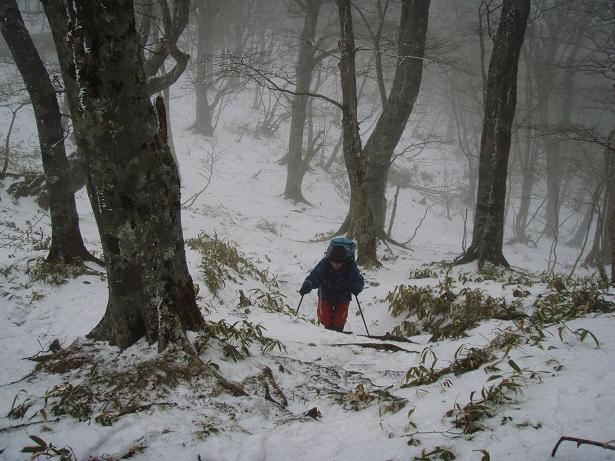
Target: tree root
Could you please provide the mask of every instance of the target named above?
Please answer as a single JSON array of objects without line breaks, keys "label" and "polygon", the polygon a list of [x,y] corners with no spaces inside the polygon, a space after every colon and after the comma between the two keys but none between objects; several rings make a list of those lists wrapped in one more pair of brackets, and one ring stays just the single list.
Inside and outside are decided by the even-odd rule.
[{"label": "tree root", "polygon": [[477,246],[470,246],[469,249],[453,260],[453,265],[457,266],[470,263],[478,260],[478,269],[481,270],[486,262],[489,262],[496,266],[502,266],[506,268],[511,267],[501,251],[496,255],[488,255],[482,254]]}]

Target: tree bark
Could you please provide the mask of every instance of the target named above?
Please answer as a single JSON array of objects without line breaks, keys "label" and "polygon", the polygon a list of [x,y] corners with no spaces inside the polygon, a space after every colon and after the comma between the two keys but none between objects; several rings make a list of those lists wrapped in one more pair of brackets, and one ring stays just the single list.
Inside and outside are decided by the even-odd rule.
[{"label": "tree bark", "polygon": [[[178,175],[179,173],[179,162],[176,153],[174,144],[173,133],[171,122],[171,110],[170,105],[171,101],[170,94],[170,87],[167,87],[162,91],[165,108],[166,119],[165,121],[167,129],[167,143],[169,147],[175,162],[178,167]],[[164,65],[163,67],[162,72],[165,73]],[[180,183],[181,181],[181,173],[180,175]]]},{"label": "tree bark", "polygon": [[296,68],[296,94],[293,98],[289,142],[289,148],[287,160],[287,176],[284,194],[284,198],[298,202],[307,202],[302,193],[302,181],[306,171],[303,160],[303,142],[309,96],[305,93],[309,92],[314,68],[316,62],[314,58],[316,49],[314,43],[316,32],[316,27],[321,5],[321,0],[305,0],[305,16],[303,30],[301,35]]},{"label": "tree bark", "polygon": [[43,168],[47,185],[51,220],[51,247],[46,261],[71,263],[86,260],[96,260],[85,248],[80,231],[78,217],[73,192],[70,187],[70,182],[65,176],[69,168],[64,145],[64,134],[59,106],[54,88],[50,81],[47,71],[32,41],[15,0],[4,0],[0,6],[0,30],[11,52],[29,93],[35,116],[39,139]]},{"label": "tree bark", "polygon": [[376,242],[376,236],[372,212],[369,206],[368,195],[366,180],[367,160],[362,148],[357,116],[357,96],[355,62],[355,49],[350,0],[336,0],[339,14],[341,37],[340,43],[341,59],[339,63],[342,95],[342,111],[343,151],[351,189],[351,206],[358,245],[358,263],[367,267],[377,265]]},{"label": "tree bark", "polygon": [[103,3],[86,0],[60,2],[45,0],[44,5],[58,51],[64,80],[69,80],[67,91],[77,91],[69,97],[78,147],[84,158],[90,198],[101,237],[108,280],[109,297],[105,316],[87,336],[126,348],[144,336],[149,343],[158,342],[159,350],[165,349],[169,343],[177,343],[189,350],[185,330],[199,328],[205,323],[196,304],[192,281],[186,263],[180,216],[180,194],[177,168],[167,145],[162,141],[156,121],[156,114],[149,97],[138,37],[135,29],[133,3],[129,0],[115,0]]},{"label": "tree bark", "polygon": [[507,169],[511,138],[511,131],[516,105],[517,72],[519,57],[530,7],[530,0],[504,0],[500,20],[489,67],[479,162],[479,176],[472,242],[467,251],[456,262],[465,263],[478,259],[479,271],[486,262],[496,265],[509,266],[502,252],[503,238]]}]

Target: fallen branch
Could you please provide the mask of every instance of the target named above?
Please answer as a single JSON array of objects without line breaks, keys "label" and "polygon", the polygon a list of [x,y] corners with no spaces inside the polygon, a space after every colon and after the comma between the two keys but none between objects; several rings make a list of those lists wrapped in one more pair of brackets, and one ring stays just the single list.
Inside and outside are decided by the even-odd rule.
[{"label": "fallen branch", "polygon": [[439,434],[450,439],[455,439],[460,437],[464,434],[460,431],[456,431],[454,427],[445,430],[439,431],[415,431],[411,433],[402,434],[398,437],[413,437],[416,435]]},{"label": "fallen branch", "polygon": [[582,444],[592,445],[601,447],[605,449],[614,450],[615,452],[615,445],[609,442],[600,442],[587,439],[566,436],[562,436],[558,441],[555,446],[551,454],[552,457],[554,457],[559,446],[563,441],[569,441],[576,442],[578,448]]},{"label": "fallen branch", "polygon": [[11,426],[0,428],[0,433],[7,432],[35,425],[46,423],[58,422],[61,418],[55,418],[57,419],[49,420],[45,420],[27,423]]},{"label": "fallen branch", "polygon": [[416,351],[410,351],[402,348],[396,345],[390,344],[384,343],[386,344],[372,343],[338,343],[334,344],[330,344],[330,346],[340,347],[341,346],[357,346],[361,347],[394,352],[399,352],[401,351],[411,353],[419,353]]},{"label": "fallen branch", "polygon": [[414,344],[419,344],[405,337],[401,336],[392,335],[388,333],[384,335],[369,335],[371,336],[363,335],[355,335],[358,336],[363,337],[367,337],[371,339],[376,339],[386,341],[391,341],[404,342]]},{"label": "fallen branch", "polygon": [[117,417],[125,416],[129,414],[137,413],[142,412],[151,408],[155,406],[165,406],[176,407],[179,405],[174,402],[153,402],[151,403],[142,405],[134,407],[131,407],[125,410],[118,413]]}]

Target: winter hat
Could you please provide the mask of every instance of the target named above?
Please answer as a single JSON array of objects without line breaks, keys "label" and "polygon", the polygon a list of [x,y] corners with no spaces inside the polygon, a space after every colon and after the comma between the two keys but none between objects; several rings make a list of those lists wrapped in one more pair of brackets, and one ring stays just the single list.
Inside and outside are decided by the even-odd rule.
[{"label": "winter hat", "polygon": [[331,249],[330,256],[331,261],[336,262],[344,262],[347,258],[346,250],[344,247],[340,245],[336,245]]}]

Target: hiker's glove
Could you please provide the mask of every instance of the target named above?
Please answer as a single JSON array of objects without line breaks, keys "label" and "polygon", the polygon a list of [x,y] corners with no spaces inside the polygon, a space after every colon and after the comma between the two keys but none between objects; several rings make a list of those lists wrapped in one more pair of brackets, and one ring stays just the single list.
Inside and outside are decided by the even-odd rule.
[{"label": "hiker's glove", "polygon": [[361,290],[355,288],[351,290],[352,294],[356,296],[358,296],[358,294],[359,294]]},{"label": "hiker's glove", "polygon": [[303,296],[307,294],[311,291],[311,289],[310,285],[306,282],[304,282],[299,291],[299,293],[302,297]]}]

